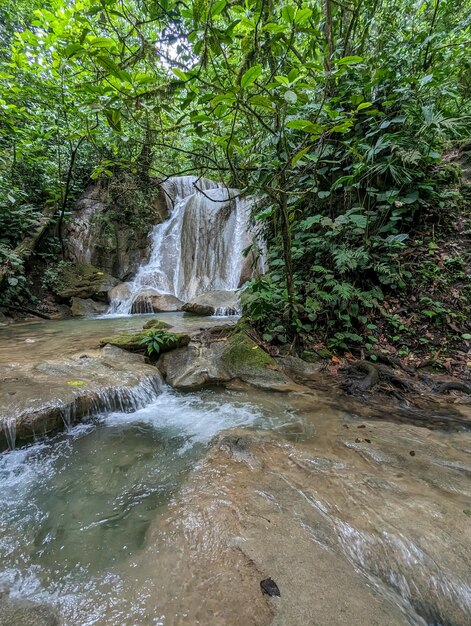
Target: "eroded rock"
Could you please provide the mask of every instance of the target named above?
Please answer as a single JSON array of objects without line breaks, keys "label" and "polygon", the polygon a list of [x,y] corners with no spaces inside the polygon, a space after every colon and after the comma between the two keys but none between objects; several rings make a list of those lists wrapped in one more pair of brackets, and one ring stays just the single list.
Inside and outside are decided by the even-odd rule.
[{"label": "eroded rock", "polygon": [[182,308],[183,302],[173,295],[167,294],[158,294],[151,290],[143,291],[134,299],[130,312],[134,314],[139,313],[166,312],[171,312],[180,311]]},{"label": "eroded rock", "polygon": [[279,391],[293,391],[300,388],[282,372],[276,361],[265,352],[243,332],[237,332],[231,335],[221,334],[217,331],[212,333],[205,332],[193,337],[191,343],[185,348],[166,354],[159,360],[158,365],[170,385],[179,389],[194,389],[210,384],[224,384],[234,380],[239,380],[257,387]]},{"label": "eroded rock", "polygon": [[120,282],[117,279],[91,265],[83,264],[78,264],[72,268],[68,268],[63,272],[62,281],[64,285],[58,292],[58,297],[62,300],[68,302],[74,297],[84,299],[90,298],[104,302],[108,302],[108,292]]},{"label": "eroded rock", "polygon": [[238,314],[240,311],[239,292],[235,291],[223,291],[212,291],[201,294],[182,306],[182,311],[204,316],[208,316],[220,314],[225,315]]},{"label": "eroded rock", "polygon": [[0,450],[13,446],[16,440],[23,440],[64,428],[66,424],[72,424],[102,410],[112,410],[136,407],[153,399],[161,386],[161,376],[156,368],[146,364],[143,356],[129,353],[116,347],[108,346],[100,353],[86,354],[66,359],[46,361],[32,366],[17,366],[11,370],[4,369],[0,374]]},{"label": "eroded rock", "polygon": [[73,297],[71,300],[71,314],[75,317],[100,315],[106,313],[108,308],[106,304],[101,302],[97,302],[91,299],[84,299]]}]

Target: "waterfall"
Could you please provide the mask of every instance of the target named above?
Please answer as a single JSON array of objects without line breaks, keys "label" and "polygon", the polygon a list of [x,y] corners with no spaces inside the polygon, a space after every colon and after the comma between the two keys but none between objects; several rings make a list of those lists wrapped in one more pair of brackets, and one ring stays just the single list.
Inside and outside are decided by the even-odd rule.
[{"label": "waterfall", "polygon": [[128,314],[136,311],[136,299],[143,295],[153,294],[173,297],[182,303],[188,302],[198,295],[210,291],[236,291],[251,277],[253,256],[244,257],[243,250],[255,240],[255,235],[250,225],[251,200],[240,198],[238,189],[230,189],[206,179],[190,176],[170,178],[162,184],[169,208],[169,219],[154,227],[151,233],[151,252],[149,260],[140,267],[126,295],[120,295],[111,302],[110,313]]}]

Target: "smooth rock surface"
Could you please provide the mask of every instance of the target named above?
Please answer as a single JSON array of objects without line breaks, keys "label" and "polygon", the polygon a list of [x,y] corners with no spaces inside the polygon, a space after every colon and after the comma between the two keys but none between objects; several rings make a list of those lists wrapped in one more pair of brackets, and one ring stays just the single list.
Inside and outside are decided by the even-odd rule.
[{"label": "smooth rock surface", "polygon": [[85,299],[74,297],[71,300],[71,313],[73,317],[89,316],[100,315],[106,313],[107,309],[107,305],[101,302],[97,302],[91,299]]},{"label": "smooth rock surface", "polygon": [[237,291],[219,291],[206,292],[199,295],[189,302],[184,304],[182,308],[183,311],[199,315],[211,316],[219,313],[225,315],[238,314],[240,310],[239,295]]},{"label": "smooth rock surface", "polygon": [[125,300],[130,297],[131,292],[130,288],[130,284],[126,282],[127,283],[120,283],[115,286],[108,291],[108,298],[109,302]]},{"label": "smooth rock surface", "polygon": [[14,365],[0,368],[0,450],[12,444],[12,439],[22,440],[63,428],[66,423],[73,423],[104,409],[112,410],[117,408],[134,406],[139,396],[148,400],[154,397],[161,384],[161,376],[156,368],[146,364],[143,356],[129,353],[109,345],[100,352],[93,352],[69,358],[45,361],[35,365]]},{"label": "smooth rock surface", "polygon": [[182,310],[183,302],[173,295],[167,294],[158,294],[151,290],[147,290],[140,293],[135,299],[131,308],[131,313],[135,314],[138,313],[166,312],[173,312]]}]

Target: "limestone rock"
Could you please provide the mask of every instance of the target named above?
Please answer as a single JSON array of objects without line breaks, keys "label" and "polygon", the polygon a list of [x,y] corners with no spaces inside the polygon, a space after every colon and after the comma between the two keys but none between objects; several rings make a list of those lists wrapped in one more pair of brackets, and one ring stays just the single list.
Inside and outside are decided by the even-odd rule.
[{"label": "limestone rock", "polygon": [[26,600],[8,598],[0,598],[0,626],[60,626],[59,616],[53,608],[46,605],[31,602]]},{"label": "limestone rock", "polygon": [[154,319],[148,321],[144,324],[143,329],[156,329],[163,330],[168,329],[172,327],[172,325],[158,319]]},{"label": "limestone rock", "polygon": [[140,265],[148,258],[150,245],[149,232],[153,225],[161,222],[166,219],[168,210],[165,197],[158,185],[158,181],[152,181],[148,188],[139,190],[140,202],[133,201],[130,195],[135,191],[123,193],[128,187],[135,188],[135,184],[129,185],[129,181],[116,177],[112,184],[123,187],[117,195],[118,200],[112,198],[106,185],[98,183],[90,186],[77,201],[67,226],[67,251],[69,259],[75,263],[91,264],[122,280],[126,280],[135,274]]},{"label": "limestone rock", "polygon": [[101,302],[96,302],[91,299],[83,299],[75,297],[72,297],[71,302],[71,312],[73,317],[100,315],[106,313],[108,308],[106,304]]},{"label": "limestone rock", "polygon": [[108,298],[109,302],[117,301],[117,302],[126,300],[130,297],[131,291],[129,283],[120,283],[108,290]]},{"label": "limestone rock", "polygon": [[80,264],[72,268],[68,268],[64,273],[62,278],[64,285],[58,292],[59,299],[67,302],[74,297],[85,299],[90,298],[108,303],[108,292],[120,282],[117,279],[93,266],[84,264]]},{"label": "limestone rock", "polygon": [[227,315],[239,313],[240,309],[239,298],[239,293],[236,291],[212,291],[201,294],[183,306],[182,311],[204,316],[211,316],[219,313]]},{"label": "limestone rock", "polygon": [[12,374],[2,372],[0,379],[0,450],[12,445],[12,439],[22,440],[64,428],[65,423],[74,423],[96,412],[134,406],[138,395],[144,401],[151,401],[162,382],[158,369],[146,364],[144,358],[116,348],[109,347],[100,352],[17,367]]},{"label": "limestone rock", "polygon": [[234,380],[239,380],[260,388],[282,391],[293,391],[298,387],[280,370],[276,362],[242,331],[230,336],[220,336],[204,333],[200,336],[193,337],[188,347],[165,354],[158,362],[158,366],[169,384],[173,387],[180,389],[194,389],[210,384],[224,384]]},{"label": "limestone rock", "polygon": [[181,311],[183,304],[183,302],[173,295],[167,294],[158,294],[150,289],[146,291],[142,291],[135,299],[132,305],[131,311],[133,314],[138,313],[168,312]]}]

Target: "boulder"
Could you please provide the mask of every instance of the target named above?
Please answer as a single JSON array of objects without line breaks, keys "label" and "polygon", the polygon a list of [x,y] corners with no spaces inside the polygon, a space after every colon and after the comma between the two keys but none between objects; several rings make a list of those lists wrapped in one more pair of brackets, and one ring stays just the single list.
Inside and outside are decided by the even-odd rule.
[{"label": "boulder", "polygon": [[204,316],[208,316],[220,314],[223,315],[237,314],[240,312],[239,293],[236,291],[221,291],[216,291],[206,292],[196,297],[182,307],[182,311]]},{"label": "boulder", "polygon": [[100,315],[106,313],[108,306],[104,303],[95,301],[91,299],[83,299],[75,297],[72,297],[71,302],[71,312],[72,316],[76,317],[85,316],[91,316]]},{"label": "boulder", "polygon": [[146,322],[143,327],[144,330],[149,329],[156,329],[163,330],[168,329],[172,327],[172,325],[161,320],[157,319],[153,319]]},{"label": "boulder", "polygon": [[243,332],[239,331],[233,335],[221,334],[217,331],[212,333],[203,332],[200,336],[192,337],[192,341],[187,347],[164,354],[158,363],[159,368],[169,384],[173,387],[179,389],[196,389],[205,385],[224,384],[237,380],[247,383],[260,388],[278,391],[293,391],[300,388],[282,372],[275,360],[271,357]]},{"label": "boulder", "polygon": [[170,294],[159,294],[151,290],[146,290],[139,293],[132,304],[131,313],[135,314],[138,313],[169,312],[180,311],[184,303],[176,297]]},{"label": "boulder", "polygon": [[[117,347],[131,352],[146,353],[146,345],[144,341],[146,338],[151,337],[153,332],[160,329],[156,326],[137,332],[107,337],[101,340],[100,345],[104,346],[108,345]],[[159,352],[163,353],[186,346],[190,342],[190,338],[187,334],[181,333],[172,333],[164,332],[162,335],[162,341]]]},{"label": "boulder", "polygon": [[109,302],[120,302],[128,300],[131,294],[130,283],[120,283],[108,290],[108,298]]},{"label": "boulder", "polygon": [[67,268],[63,273],[61,280],[62,286],[57,292],[58,297],[63,301],[68,302],[74,297],[85,299],[90,298],[108,303],[108,292],[120,282],[117,279],[93,266],[84,264],[77,264],[76,266]]},{"label": "boulder", "polygon": [[47,605],[35,603],[27,600],[8,598],[10,597],[0,598],[0,626],[60,626],[60,621],[59,616],[53,608]]}]

